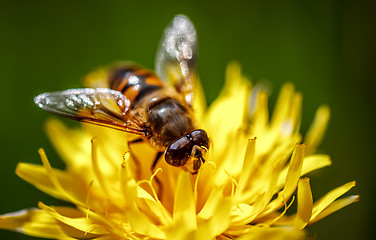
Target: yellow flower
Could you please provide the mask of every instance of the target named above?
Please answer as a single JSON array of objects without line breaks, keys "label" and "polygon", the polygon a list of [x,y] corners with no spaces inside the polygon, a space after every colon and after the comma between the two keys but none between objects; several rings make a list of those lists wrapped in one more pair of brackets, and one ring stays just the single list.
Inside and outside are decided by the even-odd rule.
[{"label": "yellow flower", "polygon": [[[228,67],[225,87],[219,98],[207,109],[200,87],[196,89],[195,112],[202,128],[208,132],[212,142],[207,160],[196,176],[181,169],[170,166],[163,161],[157,166],[158,170],[152,175],[150,168],[155,152],[149,145],[142,143],[127,149],[127,141],[132,140],[132,135],[101,127],[83,124],[83,129],[70,130],[57,120],[47,122],[47,132],[56,148],[66,163],[66,171],[51,168],[44,151],[39,150],[43,166],[20,163],[15,171],[20,177],[51,196],[70,202],[73,206],[49,206],[40,202],[38,207],[0,216],[0,227],[34,236],[58,239],[248,239],[302,239],[306,237],[305,228],[310,225],[345,206],[358,200],[358,195],[337,199],[356,185],[352,181],[333,190],[314,203],[308,179],[304,176],[308,173],[331,164],[329,156],[315,153],[324,133],[329,117],[329,109],[325,105],[319,108],[309,131],[303,139],[299,133],[301,100],[301,94],[295,92],[292,85],[288,84],[283,87],[270,122],[269,118],[266,93],[251,85],[242,75],[238,64],[234,63]],[[297,213],[287,216],[286,211],[293,203],[297,204]],[[136,165],[131,156],[136,156],[142,164]],[[135,179],[136,171],[140,172],[140,179]]]}]

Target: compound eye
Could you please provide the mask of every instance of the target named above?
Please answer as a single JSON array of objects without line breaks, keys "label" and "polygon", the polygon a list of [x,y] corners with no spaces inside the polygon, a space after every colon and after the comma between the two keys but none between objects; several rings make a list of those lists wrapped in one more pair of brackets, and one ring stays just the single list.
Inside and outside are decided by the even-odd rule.
[{"label": "compound eye", "polygon": [[193,147],[193,143],[190,139],[185,136],[179,139],[170,145],[167,150],[165,155],[165,159],[167,163],[173,166],[177,167],[182,166],[186,163],[190,156]]},{"label": "compound eye", "polygon": [[207,150],[209,147],[209,139],[206,132],[203,130],[199,129],[192,132],[191,133],[191,137],[194,144],[199,146],[201,147],[205,147]]}]

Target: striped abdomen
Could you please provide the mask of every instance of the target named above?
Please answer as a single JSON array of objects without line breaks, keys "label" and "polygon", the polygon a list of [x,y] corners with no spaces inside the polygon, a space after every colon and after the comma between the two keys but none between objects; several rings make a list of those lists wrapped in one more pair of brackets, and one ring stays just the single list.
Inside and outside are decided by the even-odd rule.
[{"label": "striped abdomen", "polygon": [[155,75],[151,71],[132,65],[127,66],[123,66],[114,70],[109,79],[109,86],[110,88],[121,92],[132,102],[132,106],[138,105],[138,103],[142,98],[151,93],[163,87],[164,83]]},{"label": "striped abdomen", "polygon": [[123,66],[114,70],[110,76],[109,81],[110,88],[121,92],[129,99],[132,104],[131,109],[131,113],[142,121],[147,124],[151,131],[149,142],[159,151],[164,151],[171,144],[179,138],[187,134],[195,129],[195,123],[192,112],[188,105],[184,103],[180,95],[172,89],[168,89],[162,81],[150,71],[134,66]]}]

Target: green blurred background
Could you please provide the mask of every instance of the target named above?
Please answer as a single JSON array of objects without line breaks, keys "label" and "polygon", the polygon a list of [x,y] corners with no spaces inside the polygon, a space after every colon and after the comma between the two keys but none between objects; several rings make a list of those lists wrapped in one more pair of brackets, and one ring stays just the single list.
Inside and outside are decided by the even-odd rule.
[{"label": "green blurred background", "polygon": [[[330,125],[320,151],[332,155],[333,166],[315,173],[311,180],[314,198],[317,199],[330,190],[348,181],[357,180],[357,186],[349,194],[360,194],[361,201],[334,214],[309,228],[310,235],[322,239],[370,239],[374,225],[374,166],[375,128],[372,120],[375,116],[374,77],[373,59],[375,52],[374,17],[376,6],[373,1],[238,1],[139,1],[24,1],[0,1],[0,41],[1,121],[0,214],[35,206],[39,200],[51,205],[60,203],[19,179],[13,172],[19,161],[41,163],[36,149],[44,147],[54,167],[64,168],[63,164],[49,143],[43,131],[43,123],[49,115],[36,107],[31,99],[41,92],[80,87],[83,76],[95,68],[120,60],[132,60],[153,69],[156,49],[164,28],[178,12],[189,16],[194,23],[199,35],[199,71],[209,103],[214,100],[224,83],[225,67],[229,61],[236,60],[241,63],[245,74],[255,82],[266,79],[274,87],[270,100],[272,107],[282,83],[291,81],[304,95],[302,132],[306,132],[318,106],[326,103],[333,109]],[[34,239],[20,234],[0,230],[0,239]]]}]

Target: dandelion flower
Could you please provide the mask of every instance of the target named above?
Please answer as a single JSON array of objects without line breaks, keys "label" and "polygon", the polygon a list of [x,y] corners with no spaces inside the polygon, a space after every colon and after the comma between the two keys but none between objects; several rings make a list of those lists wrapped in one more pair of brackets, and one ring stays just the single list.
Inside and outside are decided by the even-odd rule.
[{"label": "dandelion flower", "polygon": [[[207,131],[211,139],[211,147],[206,162],[195,175],[160,161],[154,174],[149,170],[156,152],[149,145],[141,143],[128,150],[126,142],[132,140],[132,135],[102,127],[84,124],[82,129],[69,129],[57,120],[47,121],[47,133],[66,165],[66,170],[52,168],[43,149],[39,150],[43,165],[20,163],[16,170],[16,174],[42,191],[56,198],[72,203],[72,206],[50,206],[41,202],[36,207],[0,216],[0,228],[16,231],[33,236],[56,239],[242,239],[305,239],[307,227],[334,212],[358,200],[358,196],[340,197],[355,186],[355,182],[350,182],[336,188],[318,200],[313,199],[309,179],[306,175],[315,170],[331,165],[330,156],[315,153],[324,134],[329,117],[329,109],[325,105],[319,108],[310,129],[303,139],[299,132],[302,95],[289,83],[283,87],[270,121],[267,104],[267,94],[250,84],[242,75],[238,63],[228,65],[225,89],[207,110],[201,88],[196,88],[194,108],[201,127]],[[286,211],[294,202],[298,206],[295,214],[287,215]],[[136,166],[131,156],[137,156],[141,164]],[[141,175],[136,178],[135,168],[140,168]]]}]

